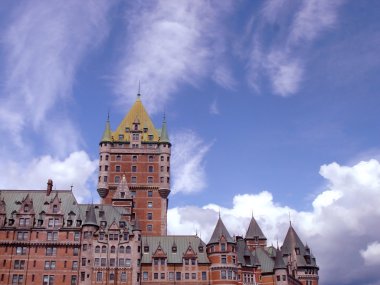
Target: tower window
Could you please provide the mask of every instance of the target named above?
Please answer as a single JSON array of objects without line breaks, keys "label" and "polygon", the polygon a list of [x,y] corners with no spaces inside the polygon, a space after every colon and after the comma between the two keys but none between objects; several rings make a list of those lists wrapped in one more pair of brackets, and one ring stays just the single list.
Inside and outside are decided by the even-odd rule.
[{"label": "tower window", "polygon": [[135,176],[132,176],[131,179],[131,183],[136,183],[137,179]]},{"label": "tower window", "polygon": [[132,161],[135,162],[137,161],[137,155],[133,155],[132,157]]},{"label": "tower window", "polygon": [[148,168],[148,172],[152,173],[154,171],[154,167],[151,165],[149,165]]},{"label": "tower window", "polygon": [[153,195],[152,191],[148,191],[147,194],[148,197],[152,197]]},{"label": "tower window", "polygon": [[148,202],[148,208],[152,208],[153,207],[153,203],[152,202]]},{"label": "tower window", "polygon": [[106,159],[108,162],[109,158],[109,155],[106,155],[105,157],[105,161]]},{"label": "tower window", "polygon": [[147,183],[153,183],[153,177],[149,176],[147,179]]},{"label": "tower window", "polygon": [[117,155],[116,158],[117,161],[120,161],[121,160],[121,156],[119,155]]},{"label": "tower window", "polygon": [[160,159],[162,161],[164,161],[164,156],[161,156]]},{"label": "tower window", "polygon": [[147,213],[147,218],[148,220],[152,220],[153,216],[152,213]]},{"label": "tower window", "polygon": [[105,171],[108,171],[108,165],[105,165]]},{"label": "tower window", "polygon": [[153,226],[150,224],[148,224],[147,227],[147,231],[150,232],[153,230]]},{"label": "tower window", "polygon": [[132,171],[133,172],[137,172],[137,166],[136,165],[132,165],[131,169]]},{"label": "tower window", "polygon": [[120,181],[120,176],[115,176],[114,181],[115,183],[119,183]]},{"label": "tower window", "polygon": [[115,167],[115,171],[118,172],[122,171],[121,170],[121,166],[120,165],[116,165]]},{"label": "tower window", "polygon": [[106,176],[104,176],[103,179],[104,182],[107,182],[108,181],[108,177]]},{"label": "tower window", "polygon": [[150,162],[153,162],[154,159],[152,155],[151,154],[148,158],[149,163]]}]

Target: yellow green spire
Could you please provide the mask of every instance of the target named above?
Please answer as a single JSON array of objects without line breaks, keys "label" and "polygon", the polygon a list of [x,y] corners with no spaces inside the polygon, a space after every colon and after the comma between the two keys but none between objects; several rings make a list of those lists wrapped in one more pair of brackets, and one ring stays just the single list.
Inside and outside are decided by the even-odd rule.
[{"label": "yellow green spire", "polygon": [[103,134],[101,141],[102,142],[112,142],[112,135],[110,126],[109,113],[108,115],[106,125],[106,127]]},{"label": "yellow green spire", "polygon": [[162,126],[161,131],[160,142],[165,143],[170,143],[170,142],[167,129],[166,118],[165,114],[164,114]]}]

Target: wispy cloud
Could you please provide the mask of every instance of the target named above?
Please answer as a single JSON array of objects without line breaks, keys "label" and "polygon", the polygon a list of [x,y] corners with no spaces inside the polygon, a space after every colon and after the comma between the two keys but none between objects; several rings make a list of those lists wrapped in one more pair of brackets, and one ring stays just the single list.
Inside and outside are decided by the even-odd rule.
[{"label": "wispy cloud", "polygon": [[[10,22],[2,35],[2,41],[6,57],[4,87],[3,91],[5,95],[1,100],[0,114],[1,128],[6,132],[11,132],[13,140],[21,146],[25,138],[23,130],[31,129],[50,140],[53,135],[59,137],[60,133],[54,133],[57,128],[50,129],[48,133],[41,132],[41,126],[52,118],[57,121],[60,117],[59,125],[65,125],[68,117],[62,117],[64,113],[61,108],[51,113],[54,106],[70,98],[76,71],[81,60],[90,49],[95,46],[103,39],[107,32],[107,24],[106,17],[110,4],[106,2],[100,2],[54,1],[25,1],[14,8],[11,12]],[[75,139],[79,134],[72,134],[70,141],[70,146],[77,145]]]},{"label": "wispy cloud", "polygon": [[218,105],[216,98],[215,100],[213,100],[210,106],[210,110],[209,108],[210,114],[215,115],[219,115],[220,113]]},{"label": "wispy cloud", "polygon": [[[251,38],[251,49],[249,53],[249,57],[247,78],[250,85],[258,91],[260,90],[260,83],[268,77],[274,93],[281,96],[287,96],[296,94],[299,90],[306,72],[307,61],[305,55],[310,47],[316,39],[322,36],[324,32],[331,30],[337,24],[338,14],[338,10],[345,1],[313,0],[296,3],[287,4],[283,1],[266,1],[262,8],[261,15],[254,21],[249,23],[249,27],[247,31]],[[268,40],[268,34],[271,34],[271,40]],[[277,32],[272,32],[274,27]]]},{"label": "wispy cloud", "polygon": [[204,165],[204,159],[212,144],[206,144],[195,132],[188,130],[174,134],[172,137],[173,147],[171,165],[173,181],[172,188],[173,193],[177,193],[180,192],[185,193],[198,192],[206,187],[206,175]]},{"label": "wispy cloud", "polygon": [[[219,209],[225,223],[231,234],[245,234],[252,213],[256,218],[270,242],[274,242],[278,239],[283,240],[289,224],[288,215],[291,214],[292,223],[300,235],[303,241],[311,247],[320,267],[321,283],[326,284],[376,284],[380,279],[380,274],[378,270],[380,243],[380,230],[378,223],[380,216],[379,203],[380,205],[380,162],[374,159],[367,161],[362,161],[352,166],[343,166],[336,163],[321,166],[320,173],[327,181],[323,191],[314,199],[311,211],[301,211],[276,203],[272,194],[266,190],[255,194],[238,194],[234,196],[232,208],[227,208],[212,203],[201,207],[190,206],[170,209],[168,213],[169,232],[180,234],[187,233],[189,229],[199,229],[205,241],[209,239],[216,222]],[[342,243],[344,240],[344,246],[335,246]],[[357,273],[364,272],[366,276]],[[354,269],[347,272],[347,268]]]},{"label": "wispy cloud", "polygon": [[[123,58],[116,72],[118,74],[115,80],[115,90],[122,102],[131,103],[139,81],[141,81],[141,90],[144,95],[146,105],[150,112],[160,111],[168,100],[177,90],[180,84],[189,84],[197,86],[200,79],[210,76],[214,76],[215,81],[222,86],[229,88],[234,84],[231,74],[220,66],[225,64],[222,57],[224,53],[224,35],[221,28],[223,16],[227,15],[233,8],[232,3],[216,1],[150,1],[148,2],[135,2],[129,9],[126,17],[127,33],[127,41]],[[216,72],[212,75],[211,67],[215,67]]]}]

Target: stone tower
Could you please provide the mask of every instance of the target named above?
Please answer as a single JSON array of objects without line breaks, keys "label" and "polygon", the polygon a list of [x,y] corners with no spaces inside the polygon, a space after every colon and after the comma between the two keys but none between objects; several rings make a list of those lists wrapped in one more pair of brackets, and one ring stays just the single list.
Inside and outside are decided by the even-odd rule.
[{"label": "stone tower", "polygon": [[[97,189],[103,204],[124,207],[123,199],[132,199],[132,206],[130,210],[131,222],[138,223],[143,235],[167,235],[167,218],[168,196],[170,192],[170,165],[171,145],[168,135],[165,116],[163,120],[161,129],[156,129],[141,101],[139,93],[137,99],[127,114],[118,126],[115,131],[111,130],[109,118],[107,120],[105,130],[99,144],[99,172]],[[127,183],[128,193],[117,191],[121,183]]]}]

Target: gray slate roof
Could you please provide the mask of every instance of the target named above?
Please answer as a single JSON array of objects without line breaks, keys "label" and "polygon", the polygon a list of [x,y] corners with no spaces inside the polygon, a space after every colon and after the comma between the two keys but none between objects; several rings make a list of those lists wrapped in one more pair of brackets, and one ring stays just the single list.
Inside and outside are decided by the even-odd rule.
[{"label": "gray slate roof", "polygon": [[266,241],[266,238],[257,222],[254,217],[252,217],[247,231],[246,234],[245,238],[248,239],[252,239],[256,237],[257,237],[260,239],[265,239]]},{"label": "gray slate roof", "polygon": [[[210,263],[206,253],[206,244],[197,236],[151,236],[142,238],[143,250],[142,259],[142,263],[152,263],[152,258],[158,247],[160,246],[162,250],[166,253],[167,257],[167,263],[182,263],[184,254],[187,250],[189,246],[193,249],[197,257],[198,263]],[[172,250],[172,245],[176,245],[178,251],[174,252]],[[144,252],[144,248],[147,244],[149,247],[148,253]],[[199,252],[199,245],[203,246],[203,252]]]},{"label": "gray slate roof", "polygon": [[273,268],[274,270],[279,269],[286,269],[287,267],[284,261],[283,255],[281,251],[282,250],[277,249],[276,251],[276,255],[275,259],[274,268]]},{"label": "gray slate roof", "polygon": [[219,243],[221,236],[224,236],[227,242],[231,243],[235,243],[235,242],[229,233],[225,226],[220,217],[219,218],[215,227],[214,231],[208,244],[217,243]]},{"label": "gray slate roof", "polygon": [[299,251],[299,254],[296,254],[296,261],[298,266],[301,267],[315,267],[317,266],[315,260],[311,254],[309,249],[307,250],[294,229],[291,224],[290,225],[281,250],[283,255],[295,255],[295,251],[296,247]]},{"label": "gray slate roof", "polygon": [[[78,204],[78,203],[72,191],[68,190],[53,190],[49,196],[46,196],[46,190],[0,190],[0,200],[4,199],[7,219],[11,218],[12,212],[16,212],[21,208],[21,203],[29,194],[29,198],[33,201],[33,209],[35,214],[35,218],[39,219],[41,213],[43,212],[47,213],[49,208],[49,204],[56,196],[61,201],[59,213],[63,214],[64,222],[63,227],[67,227],[67,221],[72,213],[71,218],[74,222],[73,226],[75,226],[75,220],[82,220],[84,223],[87,216],[86,213],[89,208],[92,204]],[[125,209],[111,206],[112,205],[100,205],[94,204],[93,209],[94,213],[90,215],[92,222],[96,221],[99,226],[102,221],[106,222],[108,228],[114,220],[118,223]],[[100,216],[100,212],[105,213]]]},{"label": "gray slate roof", "polygon": [[250,252],[246,244],[245,240],[241,239],[237,241],[237,248],[236,246],[238,262],[239,263],[243,266],[250,267],[257,267],[259,264],[259,262],[257,258],[254,254]]}]

